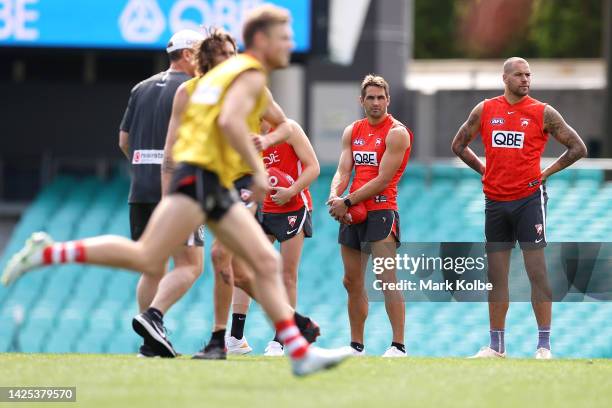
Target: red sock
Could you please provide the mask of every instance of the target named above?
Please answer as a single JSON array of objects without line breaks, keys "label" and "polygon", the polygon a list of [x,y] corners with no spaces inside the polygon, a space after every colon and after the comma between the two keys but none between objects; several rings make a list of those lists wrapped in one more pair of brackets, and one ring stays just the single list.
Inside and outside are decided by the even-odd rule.
[{"label": "red sock", "polygon": [[55,243],[44,248],[42,261],[43,265],[69,263],[76,262],[81,263],[85,262],[86,257],[85,254],[85,248],[82,241],[70,241],[63,243]]},{"label": "red sock", "polygon": [[281,341],[292,359],[298,359],[304,356],[309,346],[308,342],[304,339],[295,323],[294,319],[291,318],[284,321],[275,322],[275,325],[278,337]]}]

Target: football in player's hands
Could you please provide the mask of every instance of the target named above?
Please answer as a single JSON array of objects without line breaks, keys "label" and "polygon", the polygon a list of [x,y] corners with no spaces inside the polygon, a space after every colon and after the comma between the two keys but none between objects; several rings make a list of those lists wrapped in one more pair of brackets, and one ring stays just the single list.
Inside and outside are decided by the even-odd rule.
[{"label": "football in player's hands", "polygon": [[275,167],[272,167],[267,170],[268,172],[268,177],[269,183],[271,190],[271,194],[274,194],[276,191],[275,187],[281,187],[288,188],[295,183],[293,178],[288,174]]},{"label": "football in player's hands", "polygon": [[360,202],[351,206],[348,210],[346,216],[350,224],[359,224],[364,223],[367,218],[367,211],[364,202]]}]

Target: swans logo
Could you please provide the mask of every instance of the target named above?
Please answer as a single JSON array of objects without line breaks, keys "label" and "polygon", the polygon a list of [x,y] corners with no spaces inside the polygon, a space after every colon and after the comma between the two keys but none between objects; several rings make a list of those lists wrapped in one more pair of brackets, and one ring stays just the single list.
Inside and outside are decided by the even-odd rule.
[{"label": "swans logo", "polygon": [[122,35],[127,41],[137,43],[145,43],[156,42],[165,29],[166,22],[163,14],[156,0],[130,0],[123,11],[120,17],[119,24]]}]

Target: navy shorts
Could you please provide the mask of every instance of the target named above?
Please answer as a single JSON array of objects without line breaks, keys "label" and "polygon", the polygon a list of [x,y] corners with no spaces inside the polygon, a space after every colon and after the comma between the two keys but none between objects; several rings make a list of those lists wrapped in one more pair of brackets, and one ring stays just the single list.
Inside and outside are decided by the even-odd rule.
[{"label": "navy shorts", "polygon": [[487,251],[492,252],[506,250],[513,248],[518,240],[521,249],[538,249],[546,247],[546,213],[548,197],[545,186],[541,185],[539,189],[528,197],[511,201],[497,201],[486,199],[485,210],[485,231]]},{"label": "navy shorts", "polygon": [[261,221],[261,225],[265,233],[268,235],[274,236],[277,241],[282,242],[292,238],[303,231],[306,238],[312,237],[312,219],[311,212],[305,206],[300,209],[295,211],[283,213],[263,213]]},{"label": "navy shorts", "polygon": [[371,251],[369,243],[385,240],[392,232],[399,248],[400,236],[400,221],[399,212],[392,210],[377,210],[368,212],[367,218],[363,223],[350,225],[340,224],[338,239],[338,243],[359,251],[370,253]]}]

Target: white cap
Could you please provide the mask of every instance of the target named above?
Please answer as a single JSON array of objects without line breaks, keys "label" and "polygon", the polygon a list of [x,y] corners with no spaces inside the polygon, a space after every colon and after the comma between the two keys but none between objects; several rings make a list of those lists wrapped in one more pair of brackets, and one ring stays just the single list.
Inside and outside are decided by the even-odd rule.
[{"label": "white cap", "polygon": [[204,35],[196,31],[188,29],[184,29],[177,32],[171,37],[167,45],[166,51],[170,53],[174,51],[189,48],[193,48],[197,42],[201,41],[205,38]]}]

